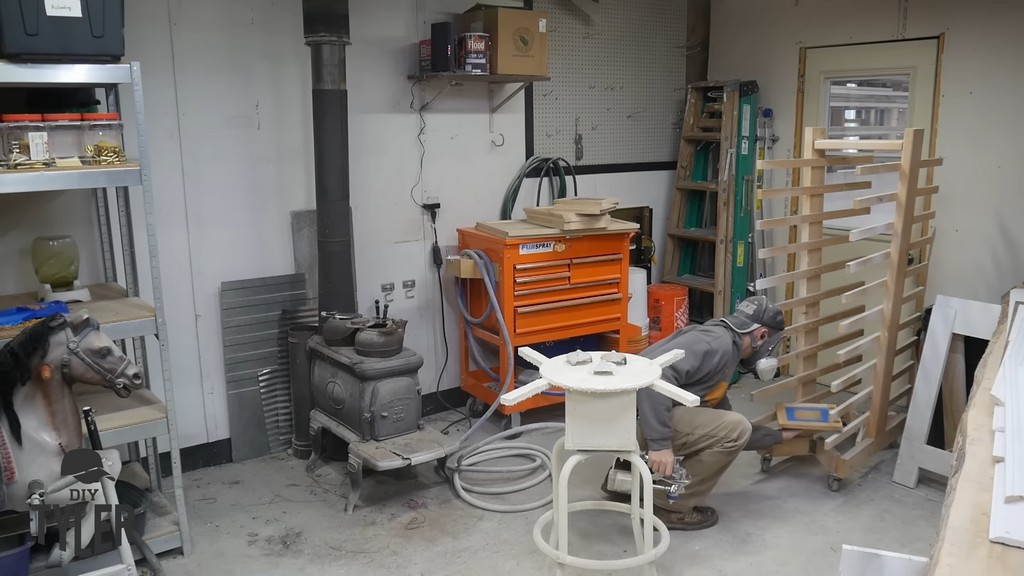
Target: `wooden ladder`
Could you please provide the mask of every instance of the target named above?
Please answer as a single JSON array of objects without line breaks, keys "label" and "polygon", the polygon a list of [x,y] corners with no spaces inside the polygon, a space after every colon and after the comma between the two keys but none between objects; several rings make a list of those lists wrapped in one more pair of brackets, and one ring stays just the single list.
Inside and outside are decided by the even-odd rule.
[{"label": "wooden ladder", "polygon": [[735,179],[721,174],[731,175],[736,145],[740,81],[724,82],[695,82],[689,86],[682,127],[677,172],[667,230],[666,262],[662,281],[682,285],[690,288],[690,322],[699,323],[727,314],[730,295],[733,224],[732,198],[735,194]]}]

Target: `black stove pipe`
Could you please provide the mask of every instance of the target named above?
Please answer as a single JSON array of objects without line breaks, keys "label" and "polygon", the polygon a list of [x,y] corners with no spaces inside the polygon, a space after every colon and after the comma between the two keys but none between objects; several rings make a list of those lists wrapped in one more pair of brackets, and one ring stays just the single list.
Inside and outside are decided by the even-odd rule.
[{"label": "black stove pipe", "polygon": [[312,97],[315,185],[317,221],[318,274],[319,278],[318,299],[320,312],[356,312],[356,296],[350,196],[349,146],[345,47],[350,44],[349,0],[302,0],[305,44],[309,46],[312,71]]}]

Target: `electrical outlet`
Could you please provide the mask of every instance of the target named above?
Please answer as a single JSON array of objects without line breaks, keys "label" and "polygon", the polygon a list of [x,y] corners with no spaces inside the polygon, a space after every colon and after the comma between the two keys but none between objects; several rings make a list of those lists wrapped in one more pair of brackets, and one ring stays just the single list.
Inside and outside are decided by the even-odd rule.
[{"label": "electrical outlet", "polygon": [[387,293],[394,292],[395,288],[395,284],[392,282],[388,283],[382,283],[381,286],[381,292],[383,293]]},{"label": "electrical outlet", "polygon": [[415,288],[416,286],[416,281],[411,279],[409,280],[403,280],[402,285],[403,289],[410,290]]}]

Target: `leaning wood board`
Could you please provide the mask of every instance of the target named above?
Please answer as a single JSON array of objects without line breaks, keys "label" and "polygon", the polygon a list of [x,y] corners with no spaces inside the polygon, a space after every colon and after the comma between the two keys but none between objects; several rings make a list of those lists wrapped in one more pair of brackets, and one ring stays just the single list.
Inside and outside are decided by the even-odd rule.
[{"label": "leaning wood board", "polygon": [[948,484],[940,531],[932,556],[930,576],[960,576],[968,574],[1024,574],[1024,549],[989,542],[990,512],[995,468],[992,456],[994,442],[993,419],[994,400],[991,394],[991,389],[999,368],[1007,338],[1007,305],[1005,299],[999,325],[975,374],[975,381],[966,412],[960,426],[953,452],[954,456],[953,472]]},{"label": "leaning wood board", "polygon": [[611,223],[607,228],[601,229],[573,231],[564,231],[548,227],[531,224],[524,220],[514,220],[483,222],[478,222],[476,228],[488,234],[502,238],[521,238],[555,236],[574,236],[600,234],[615,232],[625,232],[639,229],[639,224],[616,219],[612,219]]}]

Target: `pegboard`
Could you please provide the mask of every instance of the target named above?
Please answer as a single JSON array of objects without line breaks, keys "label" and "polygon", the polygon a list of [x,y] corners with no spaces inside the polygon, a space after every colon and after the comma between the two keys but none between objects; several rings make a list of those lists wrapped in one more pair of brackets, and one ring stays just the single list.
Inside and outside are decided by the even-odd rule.
[{"label": "pegboard", "polygon": [[535,155],[562,157],[579,166],[663,162],[675,162],[678,151],[681,119],[685,102],[685,27],[686,3],[675,0],[605,0],[600,2],[596,18],[592,19],[569,0],[534,0],[533,8],[550,12],[549,59],[549,81],[535,84],[533,88],[533,147]]}]

